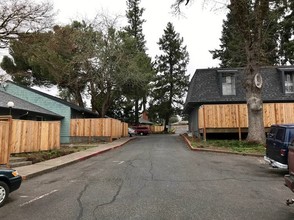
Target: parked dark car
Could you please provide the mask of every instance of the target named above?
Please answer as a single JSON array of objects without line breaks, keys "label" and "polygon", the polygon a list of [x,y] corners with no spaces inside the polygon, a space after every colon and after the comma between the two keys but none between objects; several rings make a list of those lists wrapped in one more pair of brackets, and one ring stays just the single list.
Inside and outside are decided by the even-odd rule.
[{"label": "parked dark car", "polygon": [[284,169],[288,169],[288,147],[292,142],[294,138],[294,124],[282,124],[280,125],[272,125],[269,133],[266,139],[266,155],[264,156],[264,160],[269,163],[272,167]]},{"label": "parked dark car", "polygon": [[0,172],[0,207],[2,207],[6,201],[10,193],[16,190],[20,187],[22,181],[22,177],[20,176],[16,170],[10,169],[2,169],[1,167]]}]

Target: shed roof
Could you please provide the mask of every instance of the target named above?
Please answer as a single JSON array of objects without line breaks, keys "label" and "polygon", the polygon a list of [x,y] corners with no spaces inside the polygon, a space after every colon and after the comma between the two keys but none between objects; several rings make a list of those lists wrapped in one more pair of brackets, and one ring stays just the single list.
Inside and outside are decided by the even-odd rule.
[{"label": "shed roof", "polygon": [[46,115],[60,119],[64,118],[64,117],[48,110],[21,99],[9,94],[2,91],[0,91],[0,107],[3,108],[8,108],[7,104],[10,100],[11,101],[14,103],[14,107],[12,108],[16,109],[28,111],[38,113],[45,115]]},{"label": "shed roof", "polygon": [[142,124],[148,124],[152,125],[154,123],[150,121],[142,118],[139,118],[139,123]]},{"label": "shed roof", "polygon": [[81,107],[77,105],[66,101],[62,99],[48,94],[34,89],[32,88],[20,85],[11,81],[7,81],[5,82],[10,83],[20,87],[28,90],[33,92],[50,99],[60,103],[69,107],[73,109],[78,111],[83,112],[90,114],[94,116],[97,116],[98,114],[91,111],[91,110],[84,108]]}]

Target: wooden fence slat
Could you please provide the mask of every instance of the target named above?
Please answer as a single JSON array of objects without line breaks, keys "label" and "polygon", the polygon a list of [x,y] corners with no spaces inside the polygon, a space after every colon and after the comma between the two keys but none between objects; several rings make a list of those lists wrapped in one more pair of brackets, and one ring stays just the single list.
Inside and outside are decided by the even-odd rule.
[{"label": "wooden fence slat", "polygon": [[[115,119],[107,118],[99,118],[93,119],[71,119],[71,120],[70,136],[76,137],[80,136],[81,137],[109,137],[110,139],[114,138],[118,138],[129,135],[128,134],[128,124]],[[82,131],[84,132],[79,132]]]},{"label": "wooden fence slat", "polygon": [[[17,120],[11,120],[10,118],[11,122],[4,122],[0,121],[0,164],[8,164],[6,157],[9,159],[10,153],[15,153],[30,152],[60,148],[60,121],[49,122],[45,121],[39,122],[40,121]],[[11,123],[11,126],[8,124]]]},{"label": "wooden fence slat", "polygon": [[153,133],[160,133],[164,131],[164,126],[159,126],[154,125],[150,126],[150,131]]},{"label": "wooden fence slat", "polygon": [[[248,128],[248,112],[246,104],[223,104],[221,105],[206,105],[200,108],[198,112],[198,125],[200,129],[213,128]],[[263,110],[264,126],[269,127],[273,124],[294,123],[294,103],[263,103]]]},{"label": "wooden fence slat", "polygon": [[1,121],[0,124],[0,164],[8,164],[9,162],[9,142],[9,122],[7,121]]},{"label": "wooden fence slat", "polygon": [[41,121],[43,122],[38,121],[16,120],[12,120],[12,130],[11,153],[31,152],[38,151],[54,149],[60,149],[60,121],[49,122],[51,121]]}]

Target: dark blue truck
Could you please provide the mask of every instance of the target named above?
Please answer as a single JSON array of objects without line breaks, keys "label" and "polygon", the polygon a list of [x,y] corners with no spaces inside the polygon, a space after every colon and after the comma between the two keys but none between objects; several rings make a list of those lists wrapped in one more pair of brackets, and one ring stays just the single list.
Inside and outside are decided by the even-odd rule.
[{"label": "dark blue truck", "polygon": [[264,156],[264,160],[269,163],[272,167],[284,169],[288,169],[288,146],[293,142],[294,138],[294,124],[281,124],[277,125],[272,125],[266,139],[266,155]]}]

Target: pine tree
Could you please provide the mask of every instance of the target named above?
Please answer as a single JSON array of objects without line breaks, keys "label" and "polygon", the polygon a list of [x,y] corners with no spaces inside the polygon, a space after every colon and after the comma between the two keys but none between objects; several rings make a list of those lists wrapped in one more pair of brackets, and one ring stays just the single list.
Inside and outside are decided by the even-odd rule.
[{"label": "pine tree", "polygon": [[[154,88],[152,94],[153,96],[150,108],[154,110],[158,113],[159,117],[165,119],[165,125],[168,125],[170,117],[176,114],[180,113],[180,110],[183,104],[183,98],[188,89],[189,77],[186,73],[187,65],[189,61],[189,56],[185,46],[183,46],[183,38],[180,37],[179,33],[175,32],[173,24],[169,22],[165,30],[163,36],[159,40],[158,44],[159,48],[162,52],[161,56],[157,56],[155,64],[157,73],[156,80],[154,83]],[[165,127],[165,131],[167,131],[167,127]]]},{"label": "pine tree", "polygon": [[[240,32],[231,11],[227,15],[227,19],[223,21],[223,26],[220,49],[209,51],[213,55],[213,59],[219,59],[221,62],[220,66],[225,68],[228,67],[243,67],[247,65],[247,60],[243,36]],[[264,29],[266,30],[267,34],[262,37],[264,37],[263,42],[261,46],[262,53],[261,61],[261,65],[273,65],[278,63],[278,50],[277,52],[278,44],[278,39],[279,37],[278,32],[280,27],[278,21],[282,16],[279,3],[280,1],[271,3],[271,9],[264,23]],[[247,22],[251,22],[250,20]]]},{"label": "pine tree", "polygon": [[[145,21],[142,17],[144,10],[144,8],[140,8],[139,5],[141,0],[127,0],[127,7],[126,16],[128,20],[129,25],[125,28],[128,34],[136,40],[136,49],[138,53],[143,53],[147,55],[145,51],[145,39],[142,26]],[[142,87],[139,87],[141,88],[134,90],[135,96],[134,100],[135,104],[134,103],[135,109],[135,124],[138,124],[139,122],[140,100],[142,100],[143,111],[147,110],[146,109],[146,101],[147,99],[148,87],[146,86]],[[140,77],[143,78],[149,77],[149,73],[146,74],[145,72],[140,72]],[[150,68],[146,68],[151,70],[151,65],[150,63]]]},{"label": "pine tree", "polygon": [[239,34],[236,30],[235,24],[233,19],[231,13],[227,13],[227,20],[224,20],[223,23],[222,37],[220,39],[221,43],[220,48],[209,52],[213,55],[213,59],[218,59],[221,61],[220,66],[225,68],[226,67],[241,67],[245,65],[246,63],[246,56],[245,49],[243,45],[241,40],[241,36]]},{"label": "pine tree", "polygon": [[283,15],[281,18],[280,27],[281,25],[280,34],[280,38],[281,40],[279,54],[280,58],[280,62],[282,65],[289,64],[294,65],[294,41],[293,37],[294,33],[294,2],[291,0],[287,0],[283,1],[284,4],[282,8]]},{"label": "pine tree", "polygon": [[127,0],[127,9],[126,16],[128,20],[129,25],[125,28],[131,37],[132,35],[136,40],[136,46],[139,52],[145,51],[145,39],[142,26],[145,21],[145,20],[141,18],[145,9],[139,7],[141,0]]}]

